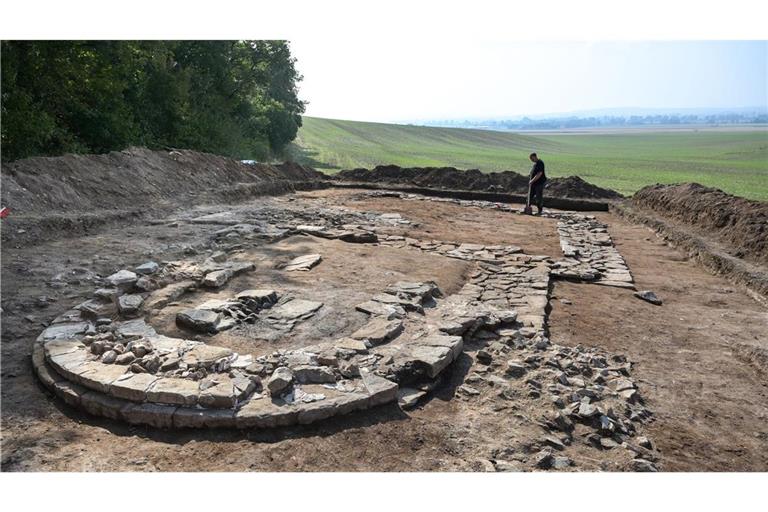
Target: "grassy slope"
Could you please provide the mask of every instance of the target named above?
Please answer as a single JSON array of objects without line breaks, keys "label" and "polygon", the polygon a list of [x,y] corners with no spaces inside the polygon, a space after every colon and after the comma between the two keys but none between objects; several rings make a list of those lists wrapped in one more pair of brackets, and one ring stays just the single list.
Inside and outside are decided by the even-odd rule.
[{"label": "grassy slope", "polygon": [[306,117],[293,149],[296,159],[328,171],[390,163],[405,166],[453,166],[459,168],[477,168],[487,172],[505,170],[527,172],[530,166],[526,157],[531,150],[537,151],[547,165],[548,176],[578,175],[590,182],[630,194],[645,185],[655,183],[697,182],[719,188],[733,194],[755,199],[768,200],[768,131],[747,131],[657,132],[598,134],[519,134],[479,130],[422,127],[334,120]]}]

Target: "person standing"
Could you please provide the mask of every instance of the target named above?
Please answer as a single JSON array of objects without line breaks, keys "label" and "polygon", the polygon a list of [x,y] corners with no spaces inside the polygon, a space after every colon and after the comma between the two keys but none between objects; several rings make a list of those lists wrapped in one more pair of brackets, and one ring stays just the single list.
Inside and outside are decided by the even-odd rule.
[{"label": "person standing", "polygon": [[545,168],[544,162],[539,158],[535,152],[529,155],[530,160],[534,163],[529,176],[530,194],[530,204],[536,204],[538,211],[537,215],[541,215],[543,208],[543,194],[546,181]]}]

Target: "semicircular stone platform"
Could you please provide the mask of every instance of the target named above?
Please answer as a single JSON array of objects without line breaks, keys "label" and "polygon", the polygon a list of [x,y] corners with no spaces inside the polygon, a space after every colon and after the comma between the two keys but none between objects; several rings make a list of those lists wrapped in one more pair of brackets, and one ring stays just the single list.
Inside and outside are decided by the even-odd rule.
[{"label": "semicircular stone platform", "polygon": [[[277,288],[239,289],[225,299],[203,300],[195,307],[177,312],[175,321],[186,330],[209,335],[210,343],[160,335],[152,325],[151,312],[162,310],[181,296],[224,287],[235,276],[255,269],[249,261],[229,261],[226,255],[215,254],[203,261],[152,262],[108,276],[91,299],[57,317],[34,343],[33,367],[43,384],[65,402],[94,415],[161,428],[211,427],[266,428],[308,423],[393,402],[428,393],[462,353],[466,342],[486,335],[494,340],[478,357],[507,358],[504,379],[521,379],[535,371],[550,380],[528,378],[531,397],[537,398],[546,390],[562,398],[553,415],[541,421],[566,431],[573,420],[594,424],[596,428],[631,436],[635,431],[632,422],[644,419],[633,407],[640,399],[627,362],[592,349],[559,347],[550,342],[546,327],[551,278],[571,278],[632,287],[629,272],[602,225],[591,217],[567,213],[556,214],[565,258],[557,261],[546,255],[528,255],[514,245],[493,246],[411,238],[393,233],[393,228],[408,222],[397,214],[362,214],[326,209],[322,213],[297,211],[276,225],[261,225],[272,241],[295,234],[423,252],[466,261],[473,267],[468,279],[456,293],[444,295],[434,282],[394,282],[353,309],[368,315],[368,323],[347,337],[325,339],[299,349],[279,350],[266,354],[241,354],[215,344],[215,334],[257,318],[287,332],[322,308],[324,304],[287,295]],[[190,223],[222,223],[221,237],[235,230],[254,230],[253,226],[224,213],[191,219]],[[321,255],[308,254],[286,264],[283,272],[309,272],[323,261]],[[498,208],[495,204],[472,201],[462,206]],[[321,218],[322,224],[307,224],[307,220]],[[613,411],[629,410],[625,419]]]}]

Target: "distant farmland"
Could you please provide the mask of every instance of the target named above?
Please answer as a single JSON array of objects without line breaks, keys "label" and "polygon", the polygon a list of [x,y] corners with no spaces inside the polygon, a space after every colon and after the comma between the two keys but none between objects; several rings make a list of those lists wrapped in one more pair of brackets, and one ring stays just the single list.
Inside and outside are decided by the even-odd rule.
[{"label": "distant farmland", "polygon": [[369,123],[304,117],[304,124],[292,149],[293,157],[327,172],[358,167],[372,167],[379,164],[395,164],[403,166],[451,166],[464,169],[476,168],[486,172],[508,170],[527,172],[530,166],[526,155],[536,150],[547,165],[547,174],[554,177],[577,175],[594,184],[614,189],[624,194],[631,194],[645,185],[656,183],[696,182],[752,199],[768,200],[768,130],[759,127],[752,131],[743,129],[658,131],[651,129],[631,132],[599,133],[546,133],[524,134],[468,129],[423,127],[376,123]]}]

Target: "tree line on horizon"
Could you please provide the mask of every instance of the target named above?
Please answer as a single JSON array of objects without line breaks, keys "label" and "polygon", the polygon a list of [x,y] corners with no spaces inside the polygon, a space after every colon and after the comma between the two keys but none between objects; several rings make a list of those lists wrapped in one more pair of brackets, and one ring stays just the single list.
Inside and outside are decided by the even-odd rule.
[{"label": "tree line on horizon", "polygon": [[2,161],[9,161],[32,156],[53,156],[68,153],[102,153],[135,145],[153,148],[182,148],[214,153],[237,158],[262,160],[281,155],[287,144],[295,138],[302,121],[305,104],[298,99],[297,84],[302,78],[297,71],[287,41],[3,41],[0,49],[2,93],[0,104],[2,118],[1,139]]},{"label": "tree line on horizon", "polygon": [[659,126],[670,125],[722,125],[745,124],[768,124],[768,113],[762,112],[753,112],[747,113],[729,112],[727,113],[702,115],[692,114],[670,114],[618,116],[596,116],[582,117],[576,116],[558,117],[538,119],[526,117],[514,120],[493,119],[481,120],[470,120],[454,119],[430,121],[426,122],[426,126],[472,128],[489,128],[499,130],[554,130],[579,128]]}]

